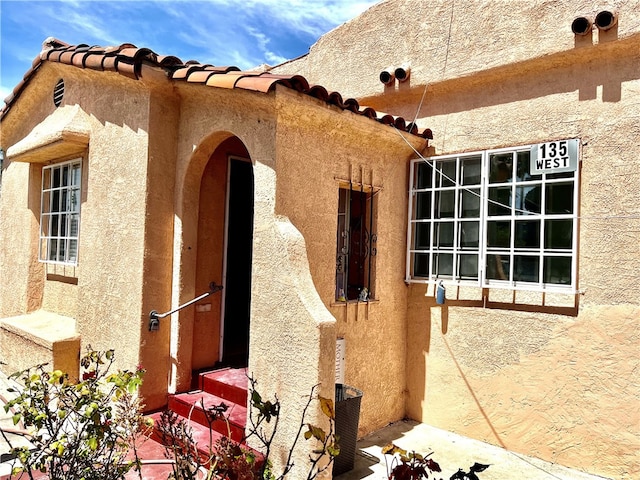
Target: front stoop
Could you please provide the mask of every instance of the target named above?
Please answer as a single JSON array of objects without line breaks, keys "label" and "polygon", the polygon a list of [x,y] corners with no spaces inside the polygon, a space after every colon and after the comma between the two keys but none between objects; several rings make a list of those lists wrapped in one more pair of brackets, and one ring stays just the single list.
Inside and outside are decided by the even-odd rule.
[{"label": "front stoop", "polygon": [[[197,444],[198,451],[205,456],[209,456],[212,446],[222,437],[228,437],[237,442],[242,442],[246,425],[248,386],[249,382],[245,368],[225,368],[223,369],[200,373],[197,380],[198,389],[170,396],[167,408],[186,421],[192,429],[194,439]],[[228,407],[224,415],[228,420],[217,420],[212,423],[210,429],[207,419],[206,410],[223,403]],[[156,426],[151,436],[152,441],[161,443],[162,439]],[[156,425],[159,424],[162,412],[156,412],[150,415]]]}]

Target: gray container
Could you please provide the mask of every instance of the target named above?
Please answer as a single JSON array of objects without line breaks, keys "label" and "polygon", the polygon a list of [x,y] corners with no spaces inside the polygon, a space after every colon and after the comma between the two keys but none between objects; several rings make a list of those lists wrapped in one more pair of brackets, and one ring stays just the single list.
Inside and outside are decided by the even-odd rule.
[{"label": "gray container", "polygon": [[363,392],[353,387],[342,384],[336,384],[335,403],[335,430],[340,448],[340,454],[334,459],[333,474],[335,476],[353,469],[354,465],[361,403]]}]

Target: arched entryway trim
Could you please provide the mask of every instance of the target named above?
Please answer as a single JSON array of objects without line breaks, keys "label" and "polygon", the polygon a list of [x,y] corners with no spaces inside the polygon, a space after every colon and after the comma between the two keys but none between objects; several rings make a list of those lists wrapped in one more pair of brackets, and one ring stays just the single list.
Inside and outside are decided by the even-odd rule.
[{"label": "arched entryway trim", "polygon": [[[251,192],[253,192],[253,181],[251,157],[244,143],[237,137],[228,132],[216,132],[205,139],[198,145],[184,169],[182,187],[179,192],[176,225],[174,236],[174,271],[173,304],[181,304],[207,291],[210,281],[225,285],[226,281],[223,277],[223,264],[227,255],[225,243],[229,210],[227,206],[228,178],[230,159],[240,159],[250,167]],[[226,294],[224,290],[189,308],[185,309],[173,315],[171,323],[171,354],[172,366],[169,392],[185,391],[191,388],[192,370],[214,366],[222,357],[221,343],[222,313],[222,302]],[[249,193],[250,200],[253,205],[253,193]],[[251,248],[251,239],[244,243]],[[250,289],[250,278],[246,284]],[[248,299],[251,293],[246,293]]]}]

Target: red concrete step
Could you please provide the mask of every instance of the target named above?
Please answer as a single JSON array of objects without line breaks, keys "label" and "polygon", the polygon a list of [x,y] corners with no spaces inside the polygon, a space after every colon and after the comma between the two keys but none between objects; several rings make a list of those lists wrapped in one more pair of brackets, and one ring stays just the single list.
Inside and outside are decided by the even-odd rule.
[{"label": "red concrete step", "polygon": [[[198,423],[194,421],[189,421],[196,447],[202,459],[211,459],[212,452],[214,452],[217,441],[223,437],[227,436]],[[168,467],[170,470],[170,465],[145,465],[143,468],[143,474],[145,469],[152,473],[157,471],[159,476]],[[259,452],[252,449],[245,444],[241,444],[242,448],[253,452],[256,458],[257,465],[260,466],[264,461],[263,455]],[[151,440],[159,443],[161,447],[162,440],[158,432],[156,427],[150,435]],[[156,425],[159,423],[162,412],[157,412],[149,415],[154,421]],[[157,452],[151,452],[151,457],[144,454],[140,455],[140,458],[147,460],[151,458],[158,458]],[[163,480],[168,477],[157,476]],[[157,477],[149,477],[149,480],[155,479]],[[146,476],[142,477],[147,480]]]},{"label": "red concrete step", "polygon": [[[209,428],[194,421],[188,421],[188,425],[191,426],[193,438],[196,444],[196,447],[200,455],[204,458],[208,458],[215,447],[215,444],[221,437],[226,436],[214,430],[210,430]],[[148,416],[154,420],[155,426],[150,438],[162,445],[163,442],[161,437],[158,432],[157,426],[160,422],[162,412],[157,412]]]},{"label": "red concrete step", "polygon": [[[167,480],[173,469],[169,459],[166,458],[164,446],[150,437],[141,437],[137,443],[137,450],[139,457],[142,461],[140,472],[134,469],[130,470],[125,477],[125,480],[139,480],[141,473],[144,480]],[[129,457],[133,458],[131,451]]]},{"label": "red concrete step", "polygon": [[218,418],[210,424],[214,430],[225,435],[230,435],[232,439],[239,442],[243,440],[246,421],[247,410],[245,406],[234,403],[212,394],[200,390],[169,396],[168,408],[184,418],[190,419],[204,426],[209,426],[206,412],[223,404],[228,407],[226,411],[221,414],[228,420]]},{"label": "red concrete step", "polygon": [[225,368],[223,369],[201,373],[199,376],[198,388],[206,392],[215,395],[229,401],[247,407],[247,396],[249,381],[246,368]]}]

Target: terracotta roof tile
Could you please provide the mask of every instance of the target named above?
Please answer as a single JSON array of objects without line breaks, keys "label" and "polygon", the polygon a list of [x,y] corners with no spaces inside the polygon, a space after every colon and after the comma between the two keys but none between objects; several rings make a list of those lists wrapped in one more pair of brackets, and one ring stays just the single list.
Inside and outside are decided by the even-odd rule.
[{"label": "terracotta roof tile", "polygon": [[327,90],[323,87],[319,85],[314,85],[312,86],[311,86],[308,93],[309,95],[317,98],[325,102],[328,102],[329,94]]},{"label": "terracotta roof tile", "polygon": [[140,79],[143,63],[164,70],[168,78],[177,82],[184,81],[205,86],[230,89],[234,88],[265,93],[272,91],[278,84],[316,98],[324,102],[394,127],[412,134],[421,136],[429,139],[433,138],[431,130],[427,129],[420,134],[413,123],[407,124],[403,118],[379,113],[369,107],[361,107],[355,99],[350,98],[345,100],[338,92],[328,92],[324,87],[317,85],[310,85],[304,76],[297,75],[278,75],[267,72],[255,71],[242,71],[234,66],[216,66],[200,63],[194,60],[183,62],[176,56],[160,56],[148,48],[139,48],[132,44],[126,43],[119,46],[102,47],[83,44],[73,46],[54,38],[48,38],[43,45],[43,51],[34,60],[31,67],[26,73],[23,79],[5,100],[5,105],[0,112],[0,120],[4,117],[43,62],[56,62],[82,68],[113,71],[133,79]]},{"label": "terracotta roof tile", "polygon": [[216,74],[212,75],[207,81],[205,85],[215,87],[226,88],[233,89],[238,79],[246,75],[246,72],[236,71],[232,71],[234,72]]},{"label": "terracotta roof tile", "polygon": [[204,70],[198,71],[193,72],[186,78],[187,82],[194,83],[206,83],[210,76],[216,74],[216,72],[208,69]]},{"label": "terracotta roof tile", "polygon": [[84,67],[97,70],[103,70],[103,63],[104,57],[101,55],[94,55],[86,54],[84,58],[83,57],[84,63]]},{"label": "terracotta roof tile", "polygon": [[252,76],[246,76],[239,78],[235,85],[236,88],[251,90],[255,91],[266,92],[272,89],[273,85],[281,80],[272,77]]},{"label": "terracotta roof tile", "polygon": [[105,56],[107,55],[103,56],[103,61],[102,65],[104,70],[111,70],[116,71],[116,65],[117,57],[115,56]]},{"label": "terracotta roof tile", "polygon": [[74,66],[84,68],[84,64],[86,56],[86,51],[77,51],[72,57],[71,61]]}]

